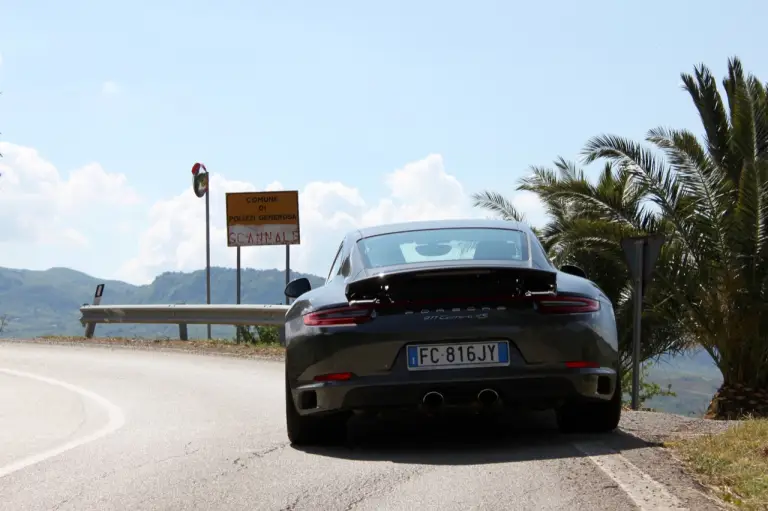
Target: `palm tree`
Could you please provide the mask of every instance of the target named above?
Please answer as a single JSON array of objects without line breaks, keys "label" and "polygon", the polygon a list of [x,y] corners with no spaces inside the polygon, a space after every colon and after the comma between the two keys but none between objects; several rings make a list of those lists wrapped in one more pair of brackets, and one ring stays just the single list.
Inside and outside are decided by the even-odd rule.
[{"label": "palm tree", "polygon": [[[622,371],[631,371],[632,310],[632,283],[620,245],[623,236],[654,232],[657,228],[653,218],[642,206],[643,190],[637,186],[628,173],[609,164],[605,165],[597,183],[593,185],[575,164],[561,158],[554,162],[555,169],[531,167],[532,175],[522,180],[517,189],[536,193],[543,202],[550,218],[549,224],[536,231],[550,257],[556,265],[573,264],[585,270],[590,279],[597,283],[614,304],[620,338],[621,361]],[[659,290],[652,287],[647,291],[643,314],[646,327],[642,331],[642,356],[644,361],[664,354],[679,352],[691,346],[692,340],[680,327],[680,321],[670,320],[672,303],[659,297]],[[474,205],[494,212],[506,219],[524,221],[524,215],[499,194],[485,191],[473,196]],[[664,251],[657,262],[657,269],[665,270],[670,265]]]},{"label": "palm tree", "polygon": [[[706,136],[703,145],[691,131],[659,128],[650,131],[645,139],[654,147],[650,148],[618,136],[604,135],[591,139],[584,149],[585,162],[606,161],[606,167],[597,185],[591,185],[577,173],[574,180],[564,174],[557,182],[539,180],[536,173],[520,187],[537,191],[547,204],[553,199],[571,208],[573,222],[551,227],[552,232],[558,232],[561,240],[572,240],[575,246],[594,245],[594,252],[619,254],[615,235],[620,231],[663,232],[668,240],[660,258],[652,290],[645,300],[646,312],[651,304],[656,317],[683,339],[693,339],[707,351],[723,373],[723,384],[709,405],[708,416],[715,418],[734,418],[748,413],[768,416],[768,240],[768,104],[765,86],[753,75],[745,75],[740,61],[736,57],[728,61],[728,76],[723,81],[727,104],[723,101],[712,73],[703,65],[695,66],[693,75],[682,74],[683,84],[699,113]],[[610,188],[620,182],[624,187]]]}]

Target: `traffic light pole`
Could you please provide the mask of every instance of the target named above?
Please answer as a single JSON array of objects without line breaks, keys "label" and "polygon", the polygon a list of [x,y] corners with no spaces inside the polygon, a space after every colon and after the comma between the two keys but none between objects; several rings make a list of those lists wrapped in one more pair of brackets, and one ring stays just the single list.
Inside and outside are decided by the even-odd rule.
[{"label": "traffic light pole", "polygon": [[[205,195],[206,230],[206,294],[207,304],[210,305],[211,301],[211,294],[210,287],[211,289],[210,276],[210,208],[209,204],[210,190],[208,189]],[[207,324],[207,337],[210,341],[212,337],[211,324]],[[210,188],[210,179],[208,185]]]},{"label": "traffic light pole", "polygon": [[[205,211],[206,233],[206,302],[209,306],[211,302],[210,281],[210,207],[209,190],[210,182],[208,172],[204,164],[197,162],[192,166],[193,184],[193,191],[198,198],[205,196]],[[209,341],[212,338],[211,331],[211,324],[207,324],[207,337]]]}]

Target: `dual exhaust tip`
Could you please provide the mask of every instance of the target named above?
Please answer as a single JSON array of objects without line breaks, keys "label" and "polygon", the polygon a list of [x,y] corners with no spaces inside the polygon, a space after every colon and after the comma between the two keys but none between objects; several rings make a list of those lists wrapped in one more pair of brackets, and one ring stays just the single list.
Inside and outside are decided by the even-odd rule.
[{"label": "dual exhaust tip", "polygon": [[[425,407],[430,408],[437,408],[443,405],[444,401],[444,397],[441,393],[434,391],[429,391],[423,397],[422,402]],[[484,406],[488,406],[492,405],[498,401],[499,397],[498,393],[492,389],[482,389],[477,395],[477,401]]]}]

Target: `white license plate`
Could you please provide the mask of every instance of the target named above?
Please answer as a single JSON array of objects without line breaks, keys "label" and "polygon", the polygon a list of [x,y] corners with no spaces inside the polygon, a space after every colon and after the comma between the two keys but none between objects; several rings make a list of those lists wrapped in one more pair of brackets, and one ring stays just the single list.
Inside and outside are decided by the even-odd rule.
[{"label": "white license plate", "polygon": [[481,342],[444,344],[412,345],[407,347],[407,364],[409,370],[423,370],[503,366],[508,366],[510,362],[509,353],[509,345],[507,341],[496,341],[492,342]]}]

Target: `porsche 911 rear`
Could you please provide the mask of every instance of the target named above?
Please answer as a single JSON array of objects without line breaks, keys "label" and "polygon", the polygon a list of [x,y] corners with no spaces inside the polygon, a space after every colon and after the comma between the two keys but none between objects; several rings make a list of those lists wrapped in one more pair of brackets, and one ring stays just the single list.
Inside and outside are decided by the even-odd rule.
[{"label": "porsche 911 rear", "polygon": [[599,431],[615,429],[620,411],[617,340],[612,306],[602,293],[587,280],[564,273],[528,267],[522,263],[501,266],[470,260],[436,264],[430,263],[385,266],[346,281],[342,301],[309,310],[287,323],[290,336],[286,361],[287,388],[298,416],[322,418],[341,417],[355,411],[378,411],[390,408],[412,408],[435,412],[449,408],[498,408],[511,407],[556,408],[562,430]]}]

